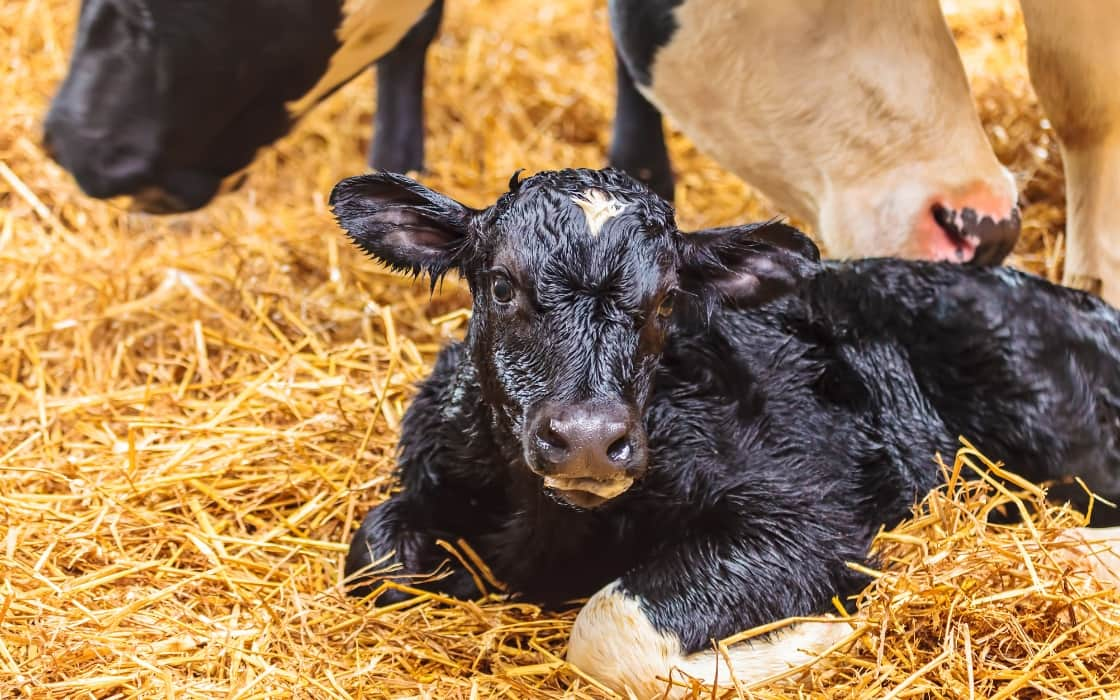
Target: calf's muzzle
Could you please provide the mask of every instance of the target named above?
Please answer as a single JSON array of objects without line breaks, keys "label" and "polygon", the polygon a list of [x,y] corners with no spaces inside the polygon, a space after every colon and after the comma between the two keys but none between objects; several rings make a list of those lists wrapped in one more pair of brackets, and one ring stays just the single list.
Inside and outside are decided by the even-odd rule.
[{"label": "calf's muzzle", "polygon": [[572,505],[587,508],[595,507],[625,492],[646,469],[647,457],[646,436],[632,409],[619,401],[593,400],[570,404],[545,403],[530,420],[526,444],[526,457],[532,470],[543,477],[543,483],[554,495]]}]

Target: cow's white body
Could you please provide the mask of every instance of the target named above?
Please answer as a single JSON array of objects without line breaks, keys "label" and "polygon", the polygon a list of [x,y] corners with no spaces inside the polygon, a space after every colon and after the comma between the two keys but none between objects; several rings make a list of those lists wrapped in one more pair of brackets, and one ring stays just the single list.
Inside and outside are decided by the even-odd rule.
[{"label": "cow's white body", "polygon": [[417,21],[431,4],[431,0],[346,0],[343,4],[343,20],[337,31],[340,46],[331,59],[327,70],[316,84],[303,96],[287,105],[289,113],[295,118],[302,116],[326,96],[352,79],[379,58],[389,52]]}]

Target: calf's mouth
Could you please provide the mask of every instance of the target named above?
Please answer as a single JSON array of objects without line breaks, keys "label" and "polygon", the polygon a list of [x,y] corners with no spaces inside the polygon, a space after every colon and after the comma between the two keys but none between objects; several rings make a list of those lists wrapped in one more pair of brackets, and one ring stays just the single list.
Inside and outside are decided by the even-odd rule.
[{"label": "calf's mouth", "polygon": [[631,476],[620,475],[606,478],[551,476],[544,477],[544,485],[559,499],[574,506],[582,508],[595,508],[627,491],[635,483]]}]

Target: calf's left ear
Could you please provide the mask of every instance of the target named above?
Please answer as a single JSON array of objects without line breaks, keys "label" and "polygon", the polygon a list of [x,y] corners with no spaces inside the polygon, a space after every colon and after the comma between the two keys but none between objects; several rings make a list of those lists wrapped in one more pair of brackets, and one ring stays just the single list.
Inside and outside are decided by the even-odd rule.
[{"label": "calf's left ear", "polygon": [[678,274],[681,288],[715,304],[723,302],[738,306],[752,306],[761,304],[793,291],[804,280],[815,274],[820,268],[820,251],[807,236],[791,226],[777,221],[705,230],[683,236],[682,261]]},{"label": "calf's left ear", "polygon": [[468,222],[475,211],[402,175],[386,172],[380,172],[347,178],[336,185],[330,194],[330,204],[339,224],[362,250],[396,270],[416,274],[424,272],[431,276],[433,283],[446,272],[460,262],[468,242]]}]

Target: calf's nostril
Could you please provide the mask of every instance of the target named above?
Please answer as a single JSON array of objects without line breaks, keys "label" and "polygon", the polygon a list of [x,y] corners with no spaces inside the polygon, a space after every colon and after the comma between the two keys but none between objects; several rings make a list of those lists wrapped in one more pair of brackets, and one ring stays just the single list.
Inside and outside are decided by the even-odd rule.
[{"label": "calf's nostril", "polygon": [[621,463],[627,461],[630,457],[632,453],[631,445],[628,436],[623,436],[609,445],[606,453],[608,458],[614,463]]},{"label": "calf's nostril", "polygon": [[556,465],[564,461],[569,455],[571,447],[569,442],[555,425],[553,419],[545,419],[539,428],[536,435],[536,442],[537,452],[545,465]]},{"label": "calf's nostril", "polygon": [[556,425],[554,420],[550,419],[545,421],[538,435],[539,440],[546,446],[558,449],[566,449],[568,446],[568,442]]}]

